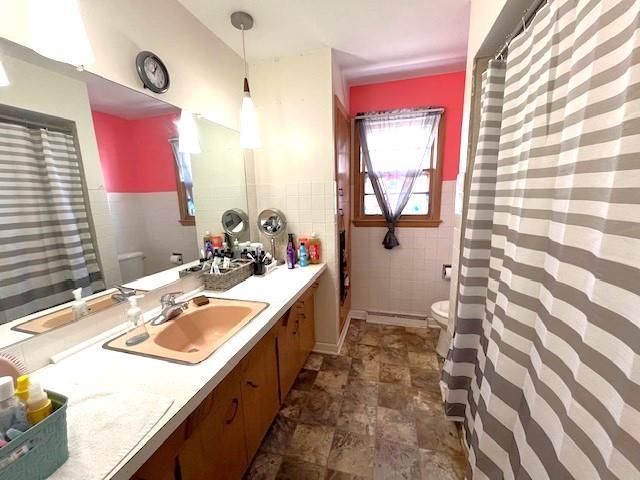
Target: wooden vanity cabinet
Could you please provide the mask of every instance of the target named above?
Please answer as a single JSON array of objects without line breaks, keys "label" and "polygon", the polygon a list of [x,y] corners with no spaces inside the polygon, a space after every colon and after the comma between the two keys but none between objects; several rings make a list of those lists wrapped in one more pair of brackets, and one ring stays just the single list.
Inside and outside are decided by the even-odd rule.
[{"label": "wooden vanity cabinet", "polygon": [[292,308],[281,318],[278,324],[278,335],[277,339],[278,355],[278,366],[280,389],[280,398],[282,402],[293,385],[300,369],[300,321],[298,317],[296,308]]},{"label": "wooden vanity cabinet", "polygon": [[165,442],[131,479],[138,480],[240,480],[259,447],[279,409],[281,404],[304,364],[315,343],[314,318],[314,295],[317,284],[313,285],[301,297],[287,313],[251,350],[193,412],[188,418]]},{"label": "wooden vanity cabinet", "polygon": [[155,452],[147,461],[131,478],[133,480],[173,480],[180,479],[178,453],[183,443],[185,432],[186,424],[182,423]]},{"label": "wooden vanity cabinet", "polygon": [[276,328],[272,328],[246,356],[241,362],[242,378],[242,395],[244,414],[245,434],[248,458],[253,458],[279,409],[279,391],[277,365],[276,340]]},{"label": "wooden vanity cabinet", "polygon": [[315,310],[314,295],[318,284],[313,284],[281,319],[278,324],[278,368],[280,384],[280,399],[283,401],[293,385],[298,374],[304,365],[315,344]]},{"label": "wooden vanity cabinet", "polygon": [[300,334],[300,352],[299,365],[301,369],[304,365],[315,344],[315,302],[314,297],[318,284],[315,284],[308,289],[297,303],[297,310]]},{"label": "wooden vanity cabinet", "polygon": [[245,415],[242,398],[242,370],[239,365],[228,375],[191,415],[186,423],[186,434],[184,443],[179,453],[179,464],[182,480],[235,479],[241,478],[248,464],[248,458],[245,437]]}]

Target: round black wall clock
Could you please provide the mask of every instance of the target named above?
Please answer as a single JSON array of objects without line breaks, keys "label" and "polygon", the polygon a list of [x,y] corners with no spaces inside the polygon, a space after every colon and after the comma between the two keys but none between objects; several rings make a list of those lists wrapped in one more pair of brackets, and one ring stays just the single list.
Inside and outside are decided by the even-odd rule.
[{"label": "round black wall clock", "polygon": [[164,93],[168,90],[170,83],[169,73],[163,62],[154,53],[147,51],[141,51],[136,57],[136,65],[138,74],[142,81],[145,87],[155,93]]}]

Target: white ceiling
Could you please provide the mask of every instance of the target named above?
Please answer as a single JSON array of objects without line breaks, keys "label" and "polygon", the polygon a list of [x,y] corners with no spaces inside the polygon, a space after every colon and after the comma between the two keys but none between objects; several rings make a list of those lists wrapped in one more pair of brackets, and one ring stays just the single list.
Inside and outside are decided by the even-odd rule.
[{"label": "white ceiling", "polygon": [[465,66],[470,0],[178,0],[196,17],[234,50],[241,55],[241,34],[231,25],[229,17],[233,11],[243,10],[251,14],[255,22],[253,29],[246,33],[247,57],[251,60],[293,55],[327,46],[336,50],[336,57],[346,79],[351,84],[436,73],[461,69]]}]

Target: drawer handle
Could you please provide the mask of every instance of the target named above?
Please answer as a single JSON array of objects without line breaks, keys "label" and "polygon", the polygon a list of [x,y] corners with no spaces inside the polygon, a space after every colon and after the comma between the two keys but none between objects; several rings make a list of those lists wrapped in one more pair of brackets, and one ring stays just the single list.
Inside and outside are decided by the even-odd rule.
[{"label": "drawer handle", "polygon": [[300,318],[305,319],[306,319],[306,315],[303,313],[301,313],[299,314]]},{"label": "drawer handle", "polygon": [[254,389],[259,387],[260,386],[256,384],[250,380],[247,380],[246,382],[250,387],[254,388]]},{"label": "drawer handle", "polygon": [[235,419],[238,412],[239,406],[239,400],[236,398],[234,398],[232,402],[233,406],[234,406],[234,410],[232,415],[231,418],[226,421],[227,424],[231,424],[234,420]]}]

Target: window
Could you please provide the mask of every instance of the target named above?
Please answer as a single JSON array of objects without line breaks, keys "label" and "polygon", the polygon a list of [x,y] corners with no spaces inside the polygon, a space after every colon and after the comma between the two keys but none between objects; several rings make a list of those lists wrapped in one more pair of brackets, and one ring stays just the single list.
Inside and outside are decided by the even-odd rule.
[{"label": "window", "polygon": [[177,190],[179,204],[180,218],[179,222],[184,226],[195,226],[195,206],[193,194],[193,186],[190,154],[178,151],[178,139],[171,139],[170,141],[174,155],[176,176]]},{"label": "window", "polygon": [[[414,227],[437,227],[440,223],[440,204],[442,153],[443,129],[439,127],[431,151],[427,156],[428,162],[415,182],[408,202],[403,211],[397,226]],[[354,182],[354,225],[359,226],[387,226],[379,205],[370,180],[362,153],[358,129],[354,130],[354,156],[353,160]],[[402,179],[392,171],[382,176],[392,198],[399,195],[402,187]],[[393,153],[402,155],[402,150]]]}]

